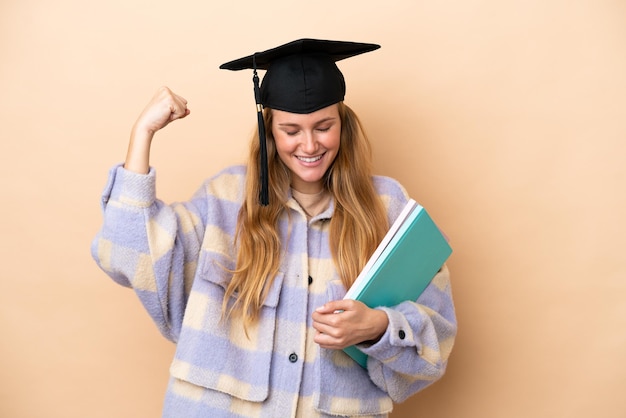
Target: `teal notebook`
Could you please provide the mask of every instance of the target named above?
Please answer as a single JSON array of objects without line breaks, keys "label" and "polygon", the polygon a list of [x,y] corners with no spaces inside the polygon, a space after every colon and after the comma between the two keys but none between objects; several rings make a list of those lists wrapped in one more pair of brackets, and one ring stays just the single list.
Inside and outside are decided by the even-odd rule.
[{"label": "teal notebook", "polygon": [[[373,308],[383,306],[394,306],[406,300],[416,300],[424,290],[451,254],[452,250],[446,238],[423,207],[411,199],[396,220],[364,268],[348,291],[344,298],[358,300]],[[365,369],[368,356],[360,351],[354,345],[343,350]]]}]

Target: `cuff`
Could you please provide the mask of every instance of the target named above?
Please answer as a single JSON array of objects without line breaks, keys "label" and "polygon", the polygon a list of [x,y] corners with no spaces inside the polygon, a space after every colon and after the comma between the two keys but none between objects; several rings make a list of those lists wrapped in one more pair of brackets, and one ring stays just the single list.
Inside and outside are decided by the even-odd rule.
[{"label": "cuff", "polygon": [[103,209],[110,200],[137,207],[149,207],[156,199],[156,173],[152,166],[147,174],[140,174],[125,169],[121,163],[110,169],[107,183],[102,195],[102,203]]},{"label": "cuff", "polygon": [[389,321],[389,325],[385,332],[379,340],[373,344],[360,344],[356,346],[367,355],[384,362],[397,356],[405,347],[416,347],[418,354],[421,353],[421,347],[414,335],[413,330],[403,314],[390,308],[381,307],[376,309],[381,309],[387,314]]}]

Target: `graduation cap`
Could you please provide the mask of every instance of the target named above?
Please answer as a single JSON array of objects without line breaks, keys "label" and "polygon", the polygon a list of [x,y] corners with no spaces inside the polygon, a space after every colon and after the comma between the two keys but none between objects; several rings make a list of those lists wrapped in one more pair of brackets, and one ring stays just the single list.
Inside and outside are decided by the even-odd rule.
[{"label": "graduation cap", "polygon": [[[221,65],[219,69],[237,70],[252,69],[261,149],[261,186],[260,201],[262,205],[267,205],[269,201],[265,129],[262,113],[263,106],[292,113],[308,114],[344,100],[346,89],[344,77],[335,62],[380,48],[377,44],[311,39],[306,38],[290,42],[281,46],[228,62]],[[257,69],[267,70],[260,87]]]}]

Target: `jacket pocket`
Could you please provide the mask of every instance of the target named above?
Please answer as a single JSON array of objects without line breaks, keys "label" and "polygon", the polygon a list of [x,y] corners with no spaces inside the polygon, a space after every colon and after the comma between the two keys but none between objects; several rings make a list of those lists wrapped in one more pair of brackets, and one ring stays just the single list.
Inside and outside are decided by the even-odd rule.
[{"label": "jacket pocket", "polygon": [[[262,307],[258,322],[244,329],[243,321],[238,315],[232,315],[228,318],[223,317],[222,308],[225,292],[232,275],[217,259],[204,254],[204,258],[200,264],[198,274],[192,288],[174,361],[170,370],[173,376],[202,387],[218,391],[246,401],[261,402],[268,398],[271,360],[273,350],[276,318],[276,310],[283,282],[283,273],[278,273],[275,277]],[[236,295],[229,298],[228,307],[232,306]]]}]

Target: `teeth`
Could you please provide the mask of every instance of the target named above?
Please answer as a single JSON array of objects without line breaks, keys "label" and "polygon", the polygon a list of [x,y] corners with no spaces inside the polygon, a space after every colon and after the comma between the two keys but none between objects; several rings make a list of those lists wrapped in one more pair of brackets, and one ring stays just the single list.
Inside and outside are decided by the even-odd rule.
[{"label": "teeth", "polygon": [[310,158],[297,156],[298,159],[304,162],[311,163],[319,160],[323,157],[322,156],[312,157]]}]

